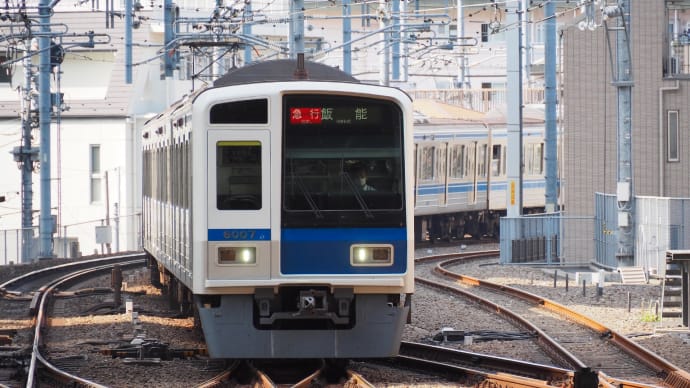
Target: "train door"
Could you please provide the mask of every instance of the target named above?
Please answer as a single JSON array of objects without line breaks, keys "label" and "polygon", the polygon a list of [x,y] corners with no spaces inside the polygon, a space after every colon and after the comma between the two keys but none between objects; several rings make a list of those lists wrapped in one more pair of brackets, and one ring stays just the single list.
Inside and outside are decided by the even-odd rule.
[{"label": "train door", "polygon": [[268,279],[270,275],[270,244],[271,238],[270,207],[270,141],[269,132],[265,130],[210,130],[208,134],[207,198],[208,234],[208,271],[207,275],[210,280],[219,279]]}]

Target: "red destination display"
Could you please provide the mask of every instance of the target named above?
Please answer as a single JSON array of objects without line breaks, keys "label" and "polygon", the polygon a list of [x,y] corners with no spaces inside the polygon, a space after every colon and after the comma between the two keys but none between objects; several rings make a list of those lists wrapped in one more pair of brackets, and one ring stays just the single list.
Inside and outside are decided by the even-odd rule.
[{"label": "red destination display", "polygon": [[322,123],[322,108],[310,107],[303,107],[299,108],[290,108],[290,124],[318,124]]}]

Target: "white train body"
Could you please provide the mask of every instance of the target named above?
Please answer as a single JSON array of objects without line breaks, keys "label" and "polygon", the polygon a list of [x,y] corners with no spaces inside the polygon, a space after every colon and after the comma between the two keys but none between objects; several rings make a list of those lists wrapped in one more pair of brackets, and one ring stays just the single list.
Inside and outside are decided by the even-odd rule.
[{"label": "white train body", "polygon": [[[226,358],[384,357],[396,354],[414,290],[412,181],[404,173],[413,169],[412,107],[409,97],[398,89],[345,82],[324,66],[307,63],[307,72],[326,72],[325,80],[284,80],[274,73],[294,70],[296,63],[288,60],[251,65],[219,79],[213,86],[191,95],[147,123],[143,131],[143,242],[160,280],[183,310],[198,312],[211,357]],[[365,167],[377,192],[360,192],[356,180],[349,175],[355,167]]]}]

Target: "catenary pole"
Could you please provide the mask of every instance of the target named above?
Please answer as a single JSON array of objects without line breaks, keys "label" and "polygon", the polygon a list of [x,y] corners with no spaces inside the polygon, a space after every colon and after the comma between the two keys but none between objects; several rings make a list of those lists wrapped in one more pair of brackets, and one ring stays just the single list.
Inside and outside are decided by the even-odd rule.
[{"label": "catenary pole", "polygon": [[557,210],[558,206],[558,171],[557,138],[558,131],[557,124],[557,92],[556,69],[557,48],[556,45],[556,29],[555,6],[554,1],[547,1],[544,6],[546,23],[545,30],[545,128],[546,126],[545,153],[546,174],[545,209],[548,212],[553,212]]},{"label": "catenary pole", "polygon": [[50,82],[51,63],[50,50],[50,11],[49,0],[40,0],[39,7],[40,35],[38,39],[39,47],[39,116],[40,138],[40,195],[41,202],[39,225],[39,237],[40,241],[39,258],[53,258],[52,234],[54,225],[51,213],[51,119],[50,115],[51,105]]},{"label": "catenary pole", "polygon": [[506,198],[507,217],[512,218],[519,217],[522,213],[522,98],[521,55],[521,13],[520,1],[514,0],[506,2],[506,25],[511,27],[506,33],[507,59],[507,92],[506,96],[507,112],[507,172],[508,194]]}]

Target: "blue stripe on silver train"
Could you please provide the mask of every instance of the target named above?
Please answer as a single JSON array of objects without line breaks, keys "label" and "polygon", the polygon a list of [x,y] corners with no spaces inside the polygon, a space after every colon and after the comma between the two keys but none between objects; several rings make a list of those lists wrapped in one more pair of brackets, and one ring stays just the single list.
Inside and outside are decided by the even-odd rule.
[{"label": "blue stripe on silver train", "polygon": [[[301,228],[299,229],[283,229],[281,236],[281,273],[287,275],[341,274],[346,275],[371,274],[401,274],[406,272],[407,243],[406,228],[339,228],[331,229]],[[392,266],[374,267],[370,266],[364,267],[353,266],[350,261],[351,256],[350,247],[354,244],[372,244],[383,243],[392,245],[394,254]]]}]

